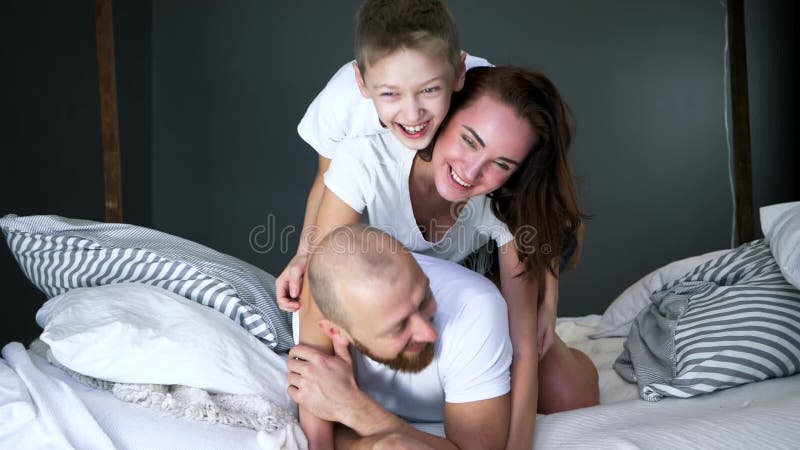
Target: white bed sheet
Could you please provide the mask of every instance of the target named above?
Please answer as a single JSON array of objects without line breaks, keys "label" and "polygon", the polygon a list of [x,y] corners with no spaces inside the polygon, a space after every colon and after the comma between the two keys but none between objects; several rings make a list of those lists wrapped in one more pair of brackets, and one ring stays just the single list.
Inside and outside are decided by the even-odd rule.
[{"label": "white bed sheet", "polygon": [[574,449],[627,448],[692,449],[800,449],[800,375],[749,384],[690,399],[667,398],[653,403],[640,400],[636,385],[627,383],[613,371],[613,363],[622,349],[624,338],[590,340],[586,336],[594,331],[600,316],[588,316],[578,319],[561,319],[556,331],[568,345],[580,349],[590,356],[598,368],[600,383],[600,406],[540,417],[537,427],[535,447],[539,449],[569,448]]},{"label": "white bed sheet", "polygon": [[[670,448],[734,449],[765,448],[800,448],[800,376],[755,383],[691,399],[666,399],[652,404],[638,399],[636,386],[625,382],[613,371],[612,364],[622,348],[623,338],[591,340],[585,337],[595,329],[599,316],[594,315],[573,319],[560,319],[556,330],[567,344],[586,352],[599,368],[601,406],[539,417],[535,445],[536,449],[577,448],[595,449]],[[248,449],[271,448],[265,441],[259,442],[258,433],[249,429],[169,417],[149,409],[120,401],[107,392],[86,387],[37,356],[30,355],[34,365],[48,378],[68,388],[88,413],[118,449]],[[30,415],[30,408],[20,407],[20,382],[5,370],[0,370],[0,415],[16,412],[17,423]],[[0,440],[24,429],[12,429],[7,422],[0,425]],[[443,431],[441,424],[421,424],[418,428],[441,435]],[[55,441],[51,448],[64,448]],[[90,448],[103,448],[98,436],[98,445]],[[6,368],[5,362],[0,360],[0,368]]]},{"label": "white bed sheet", "polygon": [[[653,403],[640,400],[636,385],[625,382],[613,369],[613,363],[622,350],[624,338],[587,339],[601,319],[599,315],[559,319],[556,331],[568,346],[577,348],[587,354],[599,369],[600,405],[551,415],[538,415],[534,446],[536,450],[546,449],[800,449],[800,375],[750,384],[691,399],[666,399]],[[416,424],[419,429],[442,436],[443,430],[441,424]]]}]

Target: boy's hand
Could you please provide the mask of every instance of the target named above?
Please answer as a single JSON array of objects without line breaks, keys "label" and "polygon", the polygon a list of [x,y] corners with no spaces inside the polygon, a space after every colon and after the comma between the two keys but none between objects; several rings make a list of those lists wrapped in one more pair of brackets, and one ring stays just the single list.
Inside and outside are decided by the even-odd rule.
[{"label": "boy's hand", "polygon": [[277,302],[280,309],[287,312],[294,312],[300,309],[300,305],[299,298],[308,261],[308,256],[298,254],[294,256],[287,266],[276,280],[276,288]]}]

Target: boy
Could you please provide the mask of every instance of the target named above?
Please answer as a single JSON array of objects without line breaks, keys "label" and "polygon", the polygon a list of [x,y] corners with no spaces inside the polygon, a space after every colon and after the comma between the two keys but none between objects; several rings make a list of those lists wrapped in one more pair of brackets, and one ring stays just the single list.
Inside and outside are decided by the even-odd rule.
[{"label": "boy", "polygon": [[323,177],[340,141],[348,137],[373,134],[386,127],[407,147],[419,151],[429,145],[447,112],[452,93],[461,89],[467,68],[491,65],[485,59],[469,56],[460,50],[457,28],[450,11],[439,0],[366,0],[357,13],[356,60],[341,67],[311,104],[298,126],[298,134],[319,153],[318,172],[309,193],[298,251],[276,281],[277,297],[282,306],[299,297],[313,227],[324,188]]}]

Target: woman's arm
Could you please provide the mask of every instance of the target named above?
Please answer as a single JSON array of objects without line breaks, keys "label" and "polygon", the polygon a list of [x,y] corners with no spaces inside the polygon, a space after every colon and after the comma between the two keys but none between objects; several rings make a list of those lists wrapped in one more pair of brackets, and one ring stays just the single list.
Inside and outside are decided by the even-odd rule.
[{"label": "woman's arm", "polygon": [[[354,210],[329,190],[324,189],[317,216],[317,227],[311,238],[312,244],[308,251],[313,252],[314,246],[328,233],[339,226],[358,222],[360,214]],[[319,320],[323,318],[312,297],[306,277],[300,296],[300,342],[314,347],[329,354],[333,354],[331,341],[323,334],[318,325]],[[299,411],[301,427],[308,437],[310,450],[333,448],[333,428],[331,423],[318,418],[308,411],[301,407]]]},{"label": "woman's arm", "polygon": [[538,353],[537,328],[538,286],[525,274],[515,277],[525,269],[518,257],[514,240],[500,247],[499,255],[501,291],[507,303],[509,319],[509,328],[513,349],[513,356],[511,372],[511,418],[506,449],[532,449],[538,399]]},{"label": "woman's arm", "polygon": [[[552,272],[546,271],[544,278],[544,289],[539,291],[539,299],[537,314],[537,332],[538,354],[540,361],[551,347],[555,339],[555,326],[557,313],[558,291],[558,278]],[[558,274],[558,259],[553,260],[555,273]]]}]

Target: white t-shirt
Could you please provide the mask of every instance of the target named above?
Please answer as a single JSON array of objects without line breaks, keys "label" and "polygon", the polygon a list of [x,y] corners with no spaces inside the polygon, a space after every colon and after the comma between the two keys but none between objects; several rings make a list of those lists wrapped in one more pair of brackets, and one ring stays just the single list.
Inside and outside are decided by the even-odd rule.
[{"label": "white t-shirt", "polygon": [[416,223],[411,202],[409,187],[409,178],[416,152],[408,149],[388,130],[380,130],[371,135],[361,136],[345,140],[339,145],[347,149],[337,153],[324,177],[326,187],[357,212],[362,214],[366,208],[370,224],[388,233],[413,252],[434,256],[454,262],[460,262],[491,239],[500,247],[514,239],[508,227],[491,213],[491,200],[484,195],[471,197],[461,211],[457,220],[440,241],[434,243],[426,240]]},{"label": "white t-shirt", "polygon": [[[337,71],[324,88],[311,103],[297,127],[298,134],[322,156],[332,159],[339,142],[348,137],[368,135],[382,129],[373,101],[363,97],[359,89],[351,62],[348,62]],[[467,55],[465,62],[466,68],[491,65],[488,61],[482,58]]]},{"label": "white t-shirt", "polygon": [[414,256],[429,279],[432,292],[437,303],[434,325],[438,333],[434,359],[430,365],[418,373],[405,373],[393,370],[362,355],[353,349],[354,370],[359,387],[387,409],[409,421],[422,422],[444,422],[444,404],[472,402],[498,397],[510,392],[510,367],[512,356],[512,348],[509,336],[506,304],[497,288],[486,278],[461,266],[436,258],[420,255]]},{"label": "white t-shirt", "polygon": [[[437,304],[437,311],[433,322],[438,334],[434,358],[430,365],[418,373],[406,373],[393,370],[364,356],[351,346],[356,379],[360,388],[389,411],[412,422],[444,422],[444,403],[462,403],[491,399],[510,392],[510,367],[512,356],[512,348],[509,336],[507,310],[504,299],[493,283],[486,278],[459,265],[429,256],[414,254],[415,258],[430,281],[430,287]],[[299,343],[299,313],[292,313],[294,343]]]}]

